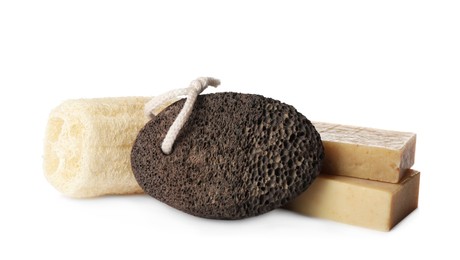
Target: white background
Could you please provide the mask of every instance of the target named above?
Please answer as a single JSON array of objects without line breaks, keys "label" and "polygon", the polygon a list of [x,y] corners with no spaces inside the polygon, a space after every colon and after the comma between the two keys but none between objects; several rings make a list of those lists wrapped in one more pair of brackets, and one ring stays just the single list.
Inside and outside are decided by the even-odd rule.
[{"label": "white background", "polygon": [[[172,257],[222,259],[316,259],[320,258],[393,259],[424,257],[440,259],[458,259],[459,199],[460,172],[457,163],[459,159],[459,95],[455,93],[460,86],[460,5],[458,1],[368,1],[229,1],[222,3],[215,1],[113,1],[90,0],[70,1],[18,1],[1,0],[0,7],[1,166],[0,183],[0,259],[163,259]],[[145,195],[113,196],[83,200],[69,199],[58,193],[44,178],[42,168],[42,148],[44,131],[49,111],[65,99],[113,96],[146,96],[158,94],[170,89],[185,87],[198,76],[215,76],[223,82],[217,91],[232,91],[262,94],[291,104],[310,119],[314,120],[414,132],[418,133],[416,168],[422,172],[419,208],[389,233],[381,232],[305,217],[281,210],[241,221],[220,221],[201,219],[181,213]]]}]

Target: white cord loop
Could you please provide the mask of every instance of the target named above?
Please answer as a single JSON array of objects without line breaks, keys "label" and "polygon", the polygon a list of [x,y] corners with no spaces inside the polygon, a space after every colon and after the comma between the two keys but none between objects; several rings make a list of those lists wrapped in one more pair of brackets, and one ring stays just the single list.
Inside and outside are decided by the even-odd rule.
[{"label": "white cord loop", "polygon": [[191,114],[193,107],[198,95],[209,86],[216,87],[220,85],[220,81],[217,79],[209,77],[201,77],[191,82],[188,88],[173,90],[153,98],[144,106],[144,111],[147,116],[157,115],[165,108],[172,104],[180,96],[186,95],[187,98],[182,109],[169,129],[165,137],[161,146],[163,153],[170,154],[175,141],[180,131],[187,121]]}]

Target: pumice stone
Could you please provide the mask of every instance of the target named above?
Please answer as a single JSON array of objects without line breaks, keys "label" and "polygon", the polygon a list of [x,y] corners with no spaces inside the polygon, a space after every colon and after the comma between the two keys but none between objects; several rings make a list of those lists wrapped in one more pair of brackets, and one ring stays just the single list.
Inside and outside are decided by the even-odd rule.
[{"label": "pumice stone", "polygon": [[234,93],[217,93],[198,96],[188,119],[175,140],[171,153],[167,155],[162,152],[161,146],[166,134],[184,105],[185,99],[177,101],[152,118],[139,133],[131,151],[131,162],[134,175],[141,188],[151,196],[179,210],[200,217],[218,219],[239,219],[259,215],[283,206],[306,190],[319,173],[324,152],[320,136],[310,121],[293,107],[276,100],[258,95]]}]

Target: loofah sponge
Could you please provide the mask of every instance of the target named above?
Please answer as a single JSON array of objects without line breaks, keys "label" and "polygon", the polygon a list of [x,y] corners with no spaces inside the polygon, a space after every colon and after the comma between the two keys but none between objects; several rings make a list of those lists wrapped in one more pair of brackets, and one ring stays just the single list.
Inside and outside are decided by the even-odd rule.
[{"label": "loofah sponge", "polygon": [[147,121],[143,113],[143,106],[150,99],[146,97],[140,98],[128,97],[122,98],[85,99],[66,101],[51,112],[47,126],[44,149],[44,168],[45,176],[52,185],[61,192],[70,197],[91,197],[109,194],[115,194],[138,193],[142,192],[132,175],[130,164],[130,152],[134,141],[139,131]]},{"label": "loofah sponge", "polygon": [[171,155],[164,155],[160,147],[166,133],[184,104],[184,100],[176,102],[151,120],[140,132],[132,149],[131,162],[134,174],[139,184],[145,192],[171,206],[187,213],[206,218],[227,219],[239,219],[261,214],[284,205],[308,188],[319,172],[324,153],[320,136],[310,121],[292,107],[275,100],[256,95],[229,93],[214,94],[198,96],[192,114],[176,140]]}]

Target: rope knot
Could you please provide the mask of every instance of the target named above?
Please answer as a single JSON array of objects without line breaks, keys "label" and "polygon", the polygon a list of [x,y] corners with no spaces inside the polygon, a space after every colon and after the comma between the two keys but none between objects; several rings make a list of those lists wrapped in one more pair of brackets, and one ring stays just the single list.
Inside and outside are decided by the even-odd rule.
[{"label": "rope knot", "polygon": [[216,87],[220,85],[220,81],[217,79],[209,77],[201,77],[191,82],[188,88],[173,90],[153,98],[145,105],[144,110],[145,114],[150,117],[158,115],[162,110],[169,106],[177,100],[179,96],[187,96],[187,98],[182,109],[169,129],[161,145],[162,152],[166,154],[170,154],[175,141],[180,131],[187,121],[191,114],[193,107],[198,95],[209,86]]}]

